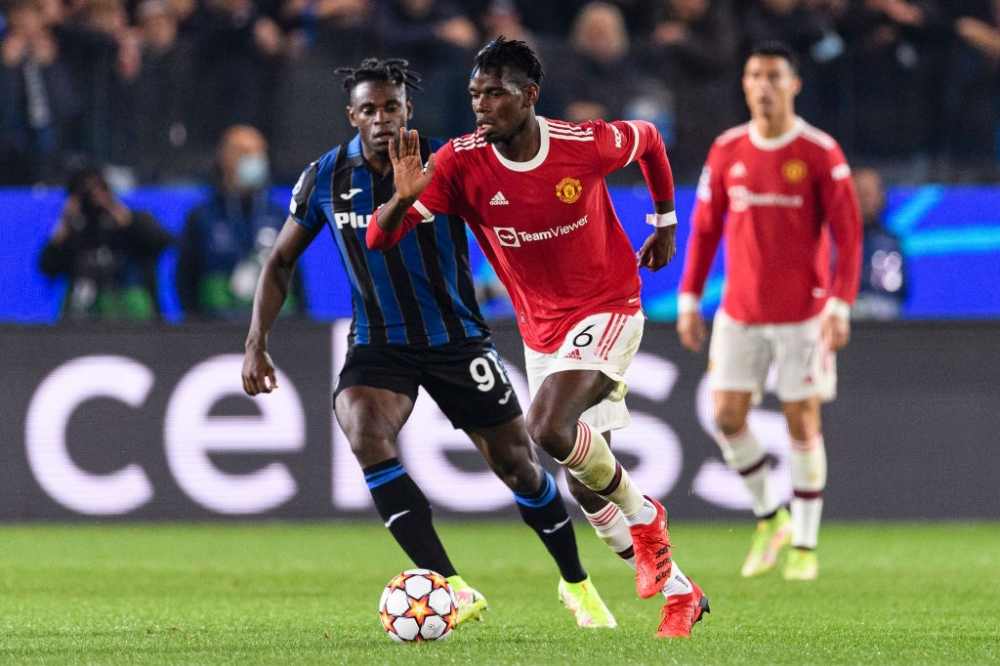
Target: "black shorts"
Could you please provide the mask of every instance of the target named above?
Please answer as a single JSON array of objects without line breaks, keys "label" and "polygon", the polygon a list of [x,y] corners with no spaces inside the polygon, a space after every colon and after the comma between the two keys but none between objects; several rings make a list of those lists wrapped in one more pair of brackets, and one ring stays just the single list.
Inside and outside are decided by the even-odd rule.
[{"label": "black shorts", "polygon": [[491,427],[506,423],[521,415],[522,411],[495,347],[489,339],[471,339],[460,342],[432,347],[352,345],[348,351],[334,395],[334,401],[340,392],[353,386],[367,386],[386,389],[406,395],[416,401],[419,386],[424,388],[456,429],[473,429]]}]

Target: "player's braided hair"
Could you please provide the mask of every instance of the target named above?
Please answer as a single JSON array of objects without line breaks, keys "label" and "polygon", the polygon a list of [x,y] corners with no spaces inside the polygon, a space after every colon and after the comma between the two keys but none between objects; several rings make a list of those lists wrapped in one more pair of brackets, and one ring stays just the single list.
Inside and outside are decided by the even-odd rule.
[{"label": "player's braided hair", "polygon": [[354,87],[363,81],[372,81],[387,82],[397,85],[405,85],[408,90],[422,90],[419,84],[422,79],[419,73],[409,69],[409,61],[398,58],[381,59],[372,57],[363,59],[358,67],[340,67],[335,70],[336,74],[341,76],[344,90],[350,94]]},{"label": "player's braided hair", "polygon": [[475,56],[473,70],[490,70],[501,73],[504,67],[522,74],[535,84],[540,84],[543,76],[542,66],[537,56],[526,42],[519,40],[509,40],[501,35],[485,45]]}]

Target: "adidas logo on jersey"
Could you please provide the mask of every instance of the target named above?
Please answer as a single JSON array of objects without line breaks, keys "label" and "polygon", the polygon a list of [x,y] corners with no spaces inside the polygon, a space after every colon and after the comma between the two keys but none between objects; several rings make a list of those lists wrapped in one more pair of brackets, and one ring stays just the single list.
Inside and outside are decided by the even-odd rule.
[{"label": "adidas logo on jersey", "polygon": [[744,177],[747,175],[747,170],[745,165],[742,161],[738,161],[733,164],[729,171],[729,176],[733,178]]},{"label": "adidas logo on jersey", "polygon": [[575,348],[568,353],[563,357],[566,358],[576,360],[583,360],[579,349]]},{"label": "adidas logo on jersey", "polygon": [[497,191],[497,192],[492,198],[489,202],[491,206],[504,206],[509,205],[510,202],[508,201],[501,191]]}]

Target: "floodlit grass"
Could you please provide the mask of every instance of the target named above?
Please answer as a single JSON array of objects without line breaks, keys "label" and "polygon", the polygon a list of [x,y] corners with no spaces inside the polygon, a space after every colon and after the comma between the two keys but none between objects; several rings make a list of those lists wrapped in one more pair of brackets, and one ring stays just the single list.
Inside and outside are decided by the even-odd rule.
[{"label": "floodlit grass", "polygon": [[284,664],[722,664],[980,664],[1000,662],[1000,524],[833,524],[824,528],[819,582],[786,584],[777,574],[745,582],[737,574],[751,525],[671,523],[676,558],[711,598],[713,613],[696,627],[693,641],[654,640],[660,603],[636,599],[629,571],[581,524],[576,525],[585,565],[621,625],[616,631],[582,631],[556,600],[554,567],[532,533],[518,523],[443,523],[440,531],[460,572],[491,601],[487,622],[460,627],[448,641],[415,646],[397,645],[384,637],[374,609],[384,583],[408,564],[382,526],[372,523],[226,525],[0,526],[0,664]]}]

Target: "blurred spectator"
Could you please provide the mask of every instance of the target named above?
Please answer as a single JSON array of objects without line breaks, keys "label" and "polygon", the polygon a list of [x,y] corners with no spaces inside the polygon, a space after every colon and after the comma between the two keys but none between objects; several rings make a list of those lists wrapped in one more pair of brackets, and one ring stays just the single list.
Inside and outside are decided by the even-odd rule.
[{"label": "blurred spectator", "polygon": [[337,65],[358,62],[377,50],[380,40],[377,30],[373,0],[287,0],[278,13],[281,22],[287,31],[289,62],[283,69],[276,88],[271,94],[278,100],[294,100],[280,105],[275,115],[275,124],[268,136],[272,144],[281,149],[271,152],[277,179],[293,180],[299,173],[303,164],[315,159],[316,146],[337,143],[336,137],[353,132],[342,110],[344,106],[339,87],[331,83],[330,74]]},{"label": "blurred spectator", "polygon": [[956,21],[956,31],[965,42],[982,53],[995,63],[1000,61],[1000,3],[997,3],[993,22],[972,16],[960,16]]},{"label": "blurred spectator", "polygon": [[841,138],[849,146],[852,128],[848,118],[841,114],[850,100],[846,75],[848,46],[839,28],[839,23],[849,11],[849,0],[754,0],[744,14],[744,49],[766,41],[780,41],[789,45],[799,58],[799,69],[804,85],[796,103],[798,112],[819,127]]},{"label": "blurred spectator", "polygon": [[762,40],[782,40],[796,49],[805,86],[797,102],[803,115],[837,136],[850,156],[878,165],[895,180],[985,180],[997,173],[1000,111],[1000,0],[607,0],[603,2],[516,0],[33,0],[8,0],[0,27],[0,100],[0,182],[25,183],[61,180],[62,164],[92,161],[108,165],[105,174],[121,183],[187,180],[209,169],[218,135],[233,123],[253,124],[278,148],[272,157],[278,179],[291,179],[315,147],[349,130],[329,74],[334,66],[374,54],[404,57],[425,74],[425,94],[413,124],[429,135],[452,136],[472,129],[466,91],[472,52],[486,40],[500,34],[532,43],[549,73],[538,111],[571,119],[628,116],[654,121],[666,138],[680,180],[691,181],[711,136],[739,119],[742,109],[736,96],[740,50]]},{"label": "blurred spectator", "polygon": [[285,36],[275,20],[261,13],[252,0],[211,0],[197,21],[196,59],[197,65],[196,94],[199,125],[194,129],[200,149],[206,149],[230,124],[243,123],[260,128],[266,136],[270,132],[274,107],[278,102],[272,93],[279,79],[281,60],[287,45]]},{"label": "blurred spectator", "polygon": [[385,50],[406,59],[426,71],[448,63],[479,45],[479,35],[473,22],[462,13],[458,7],[442,0],[388,0],[380,4],[380,20]]},{"label": "blurred spectator", "polygon": [[561,0],[557,2],[550,2],[535,0],[514,0],[517,9],[527,29],[536,35],[547,35],[562,38],[567,37],[572,25],[568,18],[579,14],[582,7],[586,4],[586,0]]},{"label": "blurred spectator", "polygon": [[131,162],[136,148],[132,128],[132,84],[138,75],[141,65],[140,36],[128,26],[123,0],[86,0],[71,21],[58,31],[58,36],[82,101],[82,111],[76,131],[75,144],[90,160],[104,164],[124,165]]},{"label": "blurred spectator", "polygon": [[558,84],[550,85],[556,79],[546,75],[551,72],[550,65],[555,66],[565,54],[561,41],[550,36],[540,35],[530,31],[523,22],[516,4],[513,0],[491,0],[480,16],[480,22],[483,32],[483,41],[487,42],[500,36],[528,43],[536,53],[542,63],[546,77],[543,83],[543,92],[535,109],[542,116],[561,117],[564,111]]},{"label": "blurred spectator", "polygon": [[955,0],[947,4],[947,8],[956,36],[949,54],[950,59],[944,83],[945,110],[944,125],[938,129],[946,135],[946,148],[951,168],[966,171],[973,177],[994,175],[998,156],[998,131],[1000,116],[1000,68],[1000,4],[989,0]]},{"label": "blurred spectator", "polygon": [[900,316],[907,290],[906,269],[902,246],[900,239],[883,226],[883,217],[885,206],[885,194],[881,177],[874,169],[860,169],[853,175],[864,225],[862,270],[859,294],[853,308],[852,314],[858,318],[884,320],[895,319]]},{"label": "blurred spectator", "polygon": [[56,177],[69,123],[79,110],[79,102],[72,85],[70,72],[61,60],[59,46],[47,25],[42,6],[34,0],[17,0],[8,7],[7,30],[0,48],[2,63],[0,70],[0,155],[0,184],[29,184]]},{"label": "blurred spectator", "polygon": [[352,61],[371,51],[372,44],[377,41],[374,18],[373,3],[369,0],[286,0],[279,11],[282,24],[289,36],[289,54],[296,58],[302,57],[309,49],[316,49],[329,62]]},{"label": "blurred spectator", "polygon": [[460,6],[444,0],[385,0],[379,4],[379,29],[382,36],[384,52],[408,60],[413,67],[424,74],[424,89],[418,113],[413,122],[424,134],[446,136],[472,130],[472,120],[467,91],[472,51],[480,45],[480,37],[476,26],[462,11]]},{"label": "blurred spectator", "polygon": [[524,41],[536,51],[540,48],[539,38],[523,24],[521,16],[513,0],[492,0],[479,18],[483,29],[483,41],[489,41],[501,35],[509,39]]},{"label": "blurred spectator", "polygon": [[862,157],[883,159],[892,155],[927,158],[938,153],[943,145],[943,88],[948,74],[940,68],[946,63],[945,50],[950,31],[939,4],[933,0],[856,0],[843,25],[852,44],[852,95],[855,107],[856,130],[851,145]]},{"label": "blurred spectator", "polygon": [[[269,171],[266,140],[258,130],[245,124],[228,128],[221,139],[217,154],[217,181],[207,201],[194,208],[188,215],[180,242],[176,287],[187,318],[244,318],[249,316],[259,273],[287,216],[287,210],[269,199]],[[286,309],[303,310],[301,280],[296,276],[292,293],[286,303]]]},{"label": "blurred spectator", "polygon": [[661,5],[643,60],[650,71],[661,77],[673,94],[676,121],[672,139],[667,137],[671,150],[671,162],[678,177],[689,180],[696,177],[697,171],[715,136],[737,122],[734,80],[738,79],[738,36],[734,18],[727,4],[713,4],[708,0],[665,0]]},{"label": "blurred spectator", "polygon": [[178,23],[170,4],[164,0],[145,0],[138,8],[137,15],[142,32],[142,50],[141,71],[135,83],[135,135],[137,143],[137,166],[140,177],[144,182],[160,182],[184,177],[193,166],[184,159],[184,150],[188,143],[191,83],[194,73],[191,51],[188,44],[178,40]]},{"label": "blurred spectator", "polygon": [[156,260],[172,239],[147,212],[131,210],[116,198],[100,171],[93,168],[84,168],[73,175],[68,184],[68,196],[61,218],[40,257],[40,268],[44,274],[54,277],[63,276],[69,279],[62,310],[62,318],[79,319],[91,318],[109,320],[150,320],[160,316],[156,295]]},{"label": "blurred spectator", "polygon": [[615,6],[605,2],[591,2],[584,6],[574,21],[569,44],[562,57],[550,57],[547,62],[560,64],[558,72],[551,71],[546,80],[549,95],[555,95],[561,109],[558,117],[574,122],[596,119],[623,119],[625,109],[643,89],[642,82],[630,53],[630,43],[621,11]]}]

